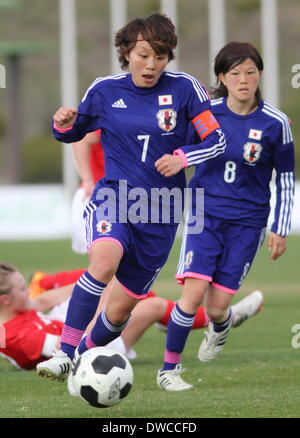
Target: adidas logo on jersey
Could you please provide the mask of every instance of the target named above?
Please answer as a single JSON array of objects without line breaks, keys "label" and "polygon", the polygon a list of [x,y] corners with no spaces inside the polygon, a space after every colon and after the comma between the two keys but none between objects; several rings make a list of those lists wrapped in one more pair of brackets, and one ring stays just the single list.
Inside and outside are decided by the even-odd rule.
[{"label": "adidas logo on jersey", "polygon": [[117,108],[127,108],[127,106],[123,100],[124,99],[120,99],[118,100],[111,105],[112,107]]}]

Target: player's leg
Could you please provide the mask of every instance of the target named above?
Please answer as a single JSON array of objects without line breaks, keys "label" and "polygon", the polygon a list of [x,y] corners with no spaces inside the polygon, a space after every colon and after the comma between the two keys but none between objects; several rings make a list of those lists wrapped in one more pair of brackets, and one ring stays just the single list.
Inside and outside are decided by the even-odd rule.
[{"label": "player's leg", "polygon": [[211,320],[209,326],[198,352],[198,357],[200,361],[207,362],[214,358],[223,348],[227,339],[232,323],[232,312],[230,305],[233,297],[238,291],[247,274],[262,243],[265,235],[265,230],[233,224],[223,224],[218,231],[222,232],[224,247],[223,251],[218,261],[213,280],[210,290],[207,296],[206,310],[208,315]]},{"label": "player's leg", "polygon": [[157,296],[155,297],[146,299],[138,302],[137,306],[135,307],[133,311],[129,322],[122,334],[122,338],[125,344],[127,350],[133,347],[137,341],[141,338],[147,329],[153,324],[158,321],[162,320],[166,311],[167,305],[167,301],[163,298]]},{"label": "player's leg", "polygon": [[[114,242],[108,241],[98,242],[93,247],[91,253],[91,263],[92,269],[90,274],[90,268],[83,274],[75,285],[69,302],[68,309],[61,337],[61,349],[55,352],[52,358],[47,361],[39,363],[37,366],[38,375],[49,377],[60,380],[64,380],[68,375],[70,371],[75,349],[79,344],[83,334],[87,326],[92,319],[96,311],[101,295],[107,284],[117,267],[122,254],[119,246]],[[95,266],[99,267],[95,276]]]},{"label": "player's leg", "polygon": [[150,224],[138,223],[138,224],[128,224],[128,235],[130,239],[130,243],[120,262],[116,275],[112,282],[112,291],[108,298],[106,309],[103,309],[97,320],[95,325],[87,339],[81,342],[78,350],[81,354],[87,346],[95,345],[105,345],[121,334],[127,324],[129,316],[131,312],[139,301],[146,298],[153,282],[159,273],[167,258],[175,237],[177,226],[165,227],[165,233],[158,232],[158,224]]},{"label": "player's leg", "polygon": [[178,371],[181,371],[180,360],[188,336],[194,324],[195,315],[206,293],[214,271],[217,259],[221,251],[221,244],[215,236],[215,231],[210,229],[215,226],[210,224],[210,219],[206,217],[203,232],[198,234],[190,234],[187,225],[184,230],[176,278],[179,284],[183,284],[183,290],[182,295],[171,314],[167,329],[167,334],[166,345],[164,353],[164,361],[162,369],[158,371],[157,379],[157,383],[160,388],[169,391],[174,391],[187,389],[192,386],[182,382],[178,383]]},{"label": "player's leg", "polygon": [[237,327],[244,323],[248,319],[256,314],[262,309],[264,301],[264,297],[262,292],[258,290],[255,290],[248,295],[244,298],[235,304],[231,306],[232,314],[233,314],[232,321],[232,327]]},{"label": "player's leg", "polygon": [[230,305],[233,295],[225,292],[214,287],[210,287],[208,294],[207,293],[206,310],[207,314],[210,320],[208,327],[208,332],[205,333],[205,337],[199,348],[198,355],[199,360],[206,362],[214,358],[223,348],[227,338],[232,322],[232,313]]},{"label": "player's leg", "polygon": [[79,354],[81,354],[89,348],[106,345],[121,335],[127,324],[132,310],[133,310],[138,302],[138,299],[135,298],[126,293],[123,285],[115,278],[111,281],[110,289],[110,293],[108,297],[106,307],[103,308],[96,320],[91,332],[87,336],[83,338],[78,347]]},{"label": "player's leg", "polygon": [[101,296],[103,291],[113,276],[116,271],[122,255],[119,245],[112,241],[102,241],[100,238],[92,247],[90,253],[90,263],[87,271],[82,276],[76,284],[73,290],[69,305],[66,319],[61,338],[61,348],[72,360],[75,349],[79,343],[85,330],[95,313]]},{"label": "player's leg", "polygon": [[[232,314],[232,327],[237,327],[244,323],[248,319],[258,313],[263,307],[264,297],[262,292],[258,290],[255,290],[245,297],[233,305],[231,306]],[[177,302],[170,300],[166,300],[161,298],[165,303],[165,311],[161,319],[158,320],[155,324],[156,328],[160,331],[165,332],[167,331],[167,326],[173,309]],[[206,328],[209,323],[209,318],[206,312],[206,307],[202,305],[198,309],[196,313],[193,325],[192,330]]]},{"label": "player's leg", "polygon": [[[123,256],[124,247],[127,245],[127,235],[126,224],[111,223],[104,218],[101,220],[103,213],[101,206],[102,201],[95,200],[91,200],[85,210],[85,219],[87,234],[87,243],[89,250],[90,261],[88,270],[84,273],[75,285],[69,304],[66,318],[61,337],[61,348],[58,359],[61,364],[62,373],[58,377],[56,373],[57,367],[53,373],[53,378],[66,378],[69,372],[69,367],[70,363],[73,358],[75,349],[79,344],[83,334],[94,315],[98,306],[101,295],[107,284],[113,277]],[[42,375],[51,376],[51,367],[52,363],[56,362],[56,353],[51,360],[38,364],[37,368],[38,374]],[[103,187],[106,188],[106,181],[102,180],[98,182],[99,190]],[[66,366],[62,363],[63,359],[64,354]]]},{"label": "player's leg", "polygon": [[166,345],[164,353],[164,361],[162,369],[158,371],[157,379],[157,383],[160,388],[169,391],[179,391],[191,388],[193,387],[181,379],[180,375],[182,368],[180,363],[181,359],[181,353],[183,352],[187,338],[193,326],[195,315],[203,299],[209,284],[207,280],[191,278],[186,278],[184,283],[182,296],[173,309],[170,318],[167,329],[167,334]]},{"label": "player's leg", "polygon": [[175,306],[171,314],[170,320],[168,324],[166,346],[164,357],[164,363],[162,371],[171,370],[180,362],[180,356],[184,348],[185,343],[190,331],[193,326],[196,313],[200,306],[208,289],[215,267],[217,258],[221,250],[221,246],[215,235],[211,230],[215,225],[206,217],[203,232],[199,234],[189,234],[189,226],[185,226],[182,242],[178,266],[176,276],[178,283],[183,285],[182,295]]}]

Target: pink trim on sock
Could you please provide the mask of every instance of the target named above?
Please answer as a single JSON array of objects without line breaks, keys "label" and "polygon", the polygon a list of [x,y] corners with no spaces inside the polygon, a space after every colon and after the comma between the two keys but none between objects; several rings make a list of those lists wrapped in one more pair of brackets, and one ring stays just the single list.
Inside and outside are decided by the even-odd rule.
[{"label": "pink trim on sock", "polygon": [[81,340],[84,330],[80,330],[64,325],[63,328],[60,342],[62,342],[73,346],[76,347],[78,346]]},{"label": "pink trim on sock", "polygon": [[211,282],[213,277],[205,275],[192,272],[186,272],[183,274],[176,274],[175,277],[179,285],[183,285],[186,278],[190,278],[206,280],[206,281]]},{"label": "pink trim on sock", "polygon": [[73,129],[73,126],[63,129],[58,127],[55,122],[53,125],[53,126],[55,130],[61,133],[64,133],[69,131]]},{"label": "pink trim on sock", "polygon": [[99,237],[90,244],[88,250],[90,252],[92,248],[93,245],[97,242],[101,240],[102,241],[111,241],[116,243],[120,248],[123,256],[124,252],[123,246],[122,245],[120,241],[115,238],[109,237]]},{"label": "pink trim on sock", "polygon": [[167,348],[164,353],[164,361],[170,363],[176,364],[180,362],[181,357],[181,353],[168,351]]},{"label": "pink trim on sock", "polygon": [[215,288],[227,293],[231,294],[235,294],[239,291],[238,290],[234,290],[221,285],[214,282],[213,283],[212,281],[211,286],[215,287]]},{"label": "pink trim on sock", "polygon": [[86,336],[85,342],[86,346],[88,349],[96,347],[97,345],[93,343],[92,338],[91,340],[91,336],[90,334]]}]

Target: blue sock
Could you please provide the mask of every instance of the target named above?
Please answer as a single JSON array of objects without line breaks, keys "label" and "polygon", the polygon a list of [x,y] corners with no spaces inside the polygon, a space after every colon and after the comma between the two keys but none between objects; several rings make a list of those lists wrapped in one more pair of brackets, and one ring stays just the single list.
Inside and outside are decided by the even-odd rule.
[{"label": "blue sock", "polygon": [[189,314],[181,310],[177,302],[171,313],[170,318],[168,323],[167,334],[166,347],[164,355],[164,359],[163,370],[173,370],[180,361],[181,354],[184,349],[185,344],[188,336],[193,325],[195,314]]},{"label": "blue sock", "polygon": [[229,311],[229,315],[227,319],[224,322],[220,323],[213,323],[213,327],[215,332],[221,332],[225,330],[230,325],[232,318],[232,312],[230,307]]},{"label": "blue sock", "polygon": [[120,336],[122,331],[126,326],[129,320],[129,316],[121,325],[115,325],[110,322],[107,317],[104,308],[101,313],[100,313],[92,330],[91,333],[82,339],[78,347],[79,354],[81,354],[88,349],[98,346],[104,346],[115,339]]},{"label": "blue sock", "polygon": [[78,345],[86,328],[93,317],[96,311],[103,290],[107,285],[95,279],[86,271],[75,284],[69,304],[66,318],[61,337],[61,350],[63,351],[72,359],[74,355],[74,350]]}]

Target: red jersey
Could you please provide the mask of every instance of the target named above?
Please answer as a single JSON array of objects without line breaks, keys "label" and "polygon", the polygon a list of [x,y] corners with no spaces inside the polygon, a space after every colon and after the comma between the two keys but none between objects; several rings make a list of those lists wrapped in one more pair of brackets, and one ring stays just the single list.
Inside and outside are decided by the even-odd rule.
[{"label": "red jersey", "polygon": [[105,173],[104,164],[104,153],[101,142],[101,130],[98,130],[97,133],[99,138],[99,142],[95,143],[91,146],[90,155],[90,166],[92,173],[95,185],[97,181],[103,177]]},{"label": "red jersey", "polygon": [[5,331],[5,348],[0,348],[0,356],[1,356],[9,360],[14,365],[27,370],[34,369],[38,362],[48,359],[41,355],[43,348],[46,336],[48,334],[60,336],[62,332],[63,322],[56,320],[52,320],[34,310],[30,310],[19,314],[10,320],[2,324]]}]

